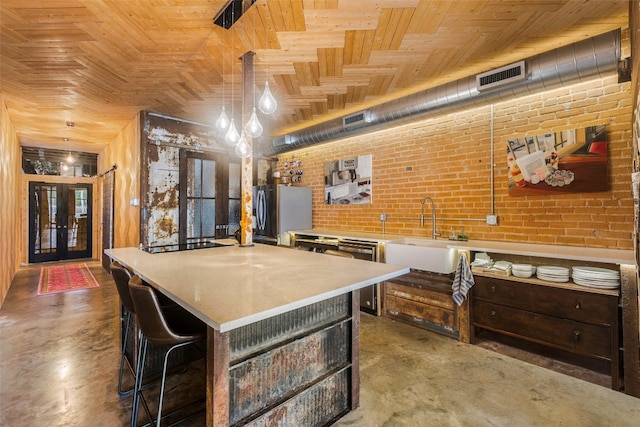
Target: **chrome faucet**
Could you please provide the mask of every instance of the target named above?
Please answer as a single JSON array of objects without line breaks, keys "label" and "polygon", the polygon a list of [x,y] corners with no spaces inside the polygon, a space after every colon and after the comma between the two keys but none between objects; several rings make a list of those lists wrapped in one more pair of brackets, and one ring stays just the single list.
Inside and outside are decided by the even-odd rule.
[{"label": "chrome faucet", "polygon": [[436,228],[436,212],[435,203],[433,199],[429,196],[425,196],[421,202],[421,207],[420,226],[423,227],[424,225],[424,206],[426,201],[429,200],[431,204],[432,210],[432,238],[435,240],[439,234],[437,233]]}]

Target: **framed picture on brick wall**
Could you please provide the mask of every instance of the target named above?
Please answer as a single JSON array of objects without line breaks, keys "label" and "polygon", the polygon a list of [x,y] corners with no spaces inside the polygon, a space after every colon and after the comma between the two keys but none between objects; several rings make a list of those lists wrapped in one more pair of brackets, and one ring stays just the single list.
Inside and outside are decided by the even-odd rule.
[{"label": "framed picture on brick wall", "polygon": [[509,140],[506,153],[508,169],[509,195],[515,196],[553,194],[559,193],[602,192],[609,190],[607,148],[608,147],[606,125],[597,125],[584,128],[549,133]]},{"label": "framed picture on brick wall", "polygon": [[325,186],[325,204],[335,205],[370,204],[372,197],[372,155],[366,155],[362,156],[357,156],[330,161],[324,164]]}]

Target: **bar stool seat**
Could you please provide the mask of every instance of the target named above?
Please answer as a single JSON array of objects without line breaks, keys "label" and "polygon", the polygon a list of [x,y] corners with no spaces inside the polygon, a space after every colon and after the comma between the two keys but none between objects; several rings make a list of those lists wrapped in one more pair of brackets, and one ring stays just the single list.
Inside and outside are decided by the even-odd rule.
[{"label": "bar stool seat", "polygon": [[[159,427],[162,419],[162,410],[169,357],[170,353],[176,349],[198,343],[206,338],[206,325],[190,313],[178,306],[163,310],[155,291],[149,286],[144,285],[139,276],[135,275],[129,280],[129,290],[135,309],[138,323],[141,333],[141,346],[138,356],[136,378],[134,388],[134,401],[132,411],[131,426],[136,426],[140,401],[150,420],[150,423]],[[148,346],[151,344],[169,347],[164,356],[157,416],[154,420],[144,395],[143,390],[144,371]],[[199,358],[204,357],[204,351],[194,346],[200,353]]]}]

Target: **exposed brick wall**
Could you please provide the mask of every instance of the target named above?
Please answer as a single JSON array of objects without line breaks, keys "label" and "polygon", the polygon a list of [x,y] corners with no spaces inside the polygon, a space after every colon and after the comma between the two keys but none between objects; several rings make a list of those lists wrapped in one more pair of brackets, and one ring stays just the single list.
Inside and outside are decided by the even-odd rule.
[{"label": "exposed brick wall", "polygon": [[[495,161],[494,175],[495,212],[499,218],[499,226],[487,226],[484,219],[491,211],[491,107],[487,106],[418,121],[391,129],[323,144],[280,155],[279,165],[293,156],[302,159],[304,172],[303,185],[313,187],[314,227],[371,232],[381,232],[380,213],[387,213],[386,232],[430,237],[431,224],[419,228],[420,200],[426,195],[432,196],[437,205],[438,231],[445,237],[453,225],[458,231],[462,226],[471,239],[557,244],[625,249],[633,248],[633,203],[630,191],[630,176],[632,168],[631,121],[632,117],[630,83],[618,84],[616,75],[608,78],[493,105]],[[609,138],[609,177],[611,185],[609,192],[513,197],[508,196],[506,149],[508,139],[583,127],[597,124],[606,124]],[[371,205],[324,205],[324,166],[325,161],[367,154],[373,155],[373,196]]]}]

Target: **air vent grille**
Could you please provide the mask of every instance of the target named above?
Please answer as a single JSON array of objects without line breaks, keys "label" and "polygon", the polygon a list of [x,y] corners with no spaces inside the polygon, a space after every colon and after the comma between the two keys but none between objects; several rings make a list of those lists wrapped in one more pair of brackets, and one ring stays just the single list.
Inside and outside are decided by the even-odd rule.
[{"label": "air vent grille", "polygon": [[364,112],[360,112],[355,114],[343,117],[343,127],[348,128],[346,127],[351,127],[357,125],[357,124],[365,121],[365,114]]},{"label": "air vent grille", "polygon": [[520,61],[520,62],[479,74],[476,77],[477,87],[478,91],[490,89],[507,85],[512,83],[521,81],[526,79],[525,65],[525,61]]}]

